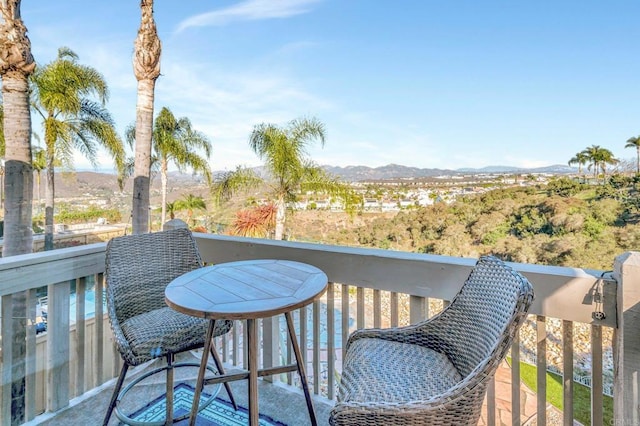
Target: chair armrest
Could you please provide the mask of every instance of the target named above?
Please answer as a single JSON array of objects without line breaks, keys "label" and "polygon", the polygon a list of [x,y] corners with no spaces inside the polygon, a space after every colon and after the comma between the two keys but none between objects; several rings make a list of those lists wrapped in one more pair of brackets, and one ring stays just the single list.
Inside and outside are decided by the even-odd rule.
[{"label": "chair armrest", "polygon": [[124,360],[131,365],[135,365],[135,361],[131,362],[133,360],[132,356],[132,351],[128,341],[125,337],[121,327],[118,320],[117,316],[113,307],[113,303],[108,302],[107,307],[109,320],[116,347]]},{"label": "chair armrest", "polygon": [[354,331],[349,337],[346,349],[348,350],[351,343],[363,338],[388,340],[396,342],[407,343],[411,343],[429,347],[427,342],[432,339],[428,336],[432,336],[437,339],[440,333],[437,332],[437,316],[422,322],[401,327],[383,328],[367,328]]},{"label": "chair armrest", "polygon": [[406,326],[381,329],[372,328],[370,329],[359,329],[355,331],[350,335],[345,349],[348,350],[350,344],[355,341],[362,338],[375,338],[392,341],[416,344],[427,347],[432,347],[428,342],[435,341],[440,341],[442,332],[440,325],[440,314],[429,319],[415,324]]}]

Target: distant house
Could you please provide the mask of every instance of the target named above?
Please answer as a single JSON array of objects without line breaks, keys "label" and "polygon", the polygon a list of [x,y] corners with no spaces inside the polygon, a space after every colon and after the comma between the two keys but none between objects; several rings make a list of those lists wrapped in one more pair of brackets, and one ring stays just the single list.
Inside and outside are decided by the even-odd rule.
[{"label": "distant house", "polygon": [[363,204],[363,208],[366,210],[376,210],[381,208],[381,203],[376,199],[365,199]]},{"label": "distant house", "polygon": [[330,204],[328,200],[319,200],[312,202],[315,203],[317,209],[328,209],[330,205]]},{"label": "distant house", "polygon": [[410,207],[415,206],[415,202],[413,200],[409,199],[403,199],[399,201],[400,208],[406,208]]}]

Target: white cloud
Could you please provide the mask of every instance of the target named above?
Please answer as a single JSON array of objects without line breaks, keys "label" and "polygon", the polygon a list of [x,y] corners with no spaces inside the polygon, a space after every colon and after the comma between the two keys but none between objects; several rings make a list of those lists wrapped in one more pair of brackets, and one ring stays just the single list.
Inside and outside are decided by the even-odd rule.
[{"label": "white cloud", "polygon": [[262,122],[284,124],[292,119],[310,112],[316,112],[330,107],[329,103],[306,90],[304,86],[293,78],[273,72],[231,69],[204,64],[185,63],[177,58],[172,58],[166,61],[163,74],[156,87],[155,109],[159,110],[162,106],[168,106],[176,116],[189,118],[195,128],[205,133],[212,140],[213,150],[211,166],[214,170],[232,169],[239,165],[256,165],[260,162],[250,149],[247,141],[253,126]]},{"label": "white cloud", "polygon": [[516,157],[511,157],[507,156],[505,159],[505,164],[516,167],[529,168],[535,168],[549,166],[553,164],[553,160],[547,159],[524,159]]},{"label": "white cloud", "polygon": [[230,7],[201,14],[192,16],[179,23],[175,32],[180,32],[191,27],[216,26],[221,26],[236,21],[261,20],[279,18],[285,18],[301,14],[307,13],[312,10],[312,5],[322,0],[281,0],[277,1],[269,0],[248,0]]}]

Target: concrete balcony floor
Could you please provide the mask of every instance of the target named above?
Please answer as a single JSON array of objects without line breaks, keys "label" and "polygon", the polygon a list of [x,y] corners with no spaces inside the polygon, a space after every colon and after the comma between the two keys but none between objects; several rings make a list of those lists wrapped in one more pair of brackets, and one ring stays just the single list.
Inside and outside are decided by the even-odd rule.
[{"label": "concrete balcony floor", "polygon": [[[290,426],[311,425],[302,389],[277,382],[273,384],[259,378],[259,409],[261,413]],[[114,380],[73,400],[69,407],[54,414],[43,414],[29,424],[58,425],[101,425],[115,385]],[[161,372],[148,378],[132,388],[123,401],[123,412],[131,413],[141,406],[140,401],[149,402],[162,393],[166,376],[166,372]],[[318,424],[327,426],[332,403],[327,398],[312,395]],[[248,407],[247,400],[248,391],[246,379],[230,383],[236,401],[240,406]],[[181,382],[194,383],[197,372],[197,367],[175,368],[175,383]],[[144,368],[130,369],[123,387],[145,372],[164,364],[164,360],[157,360]],[[181,362],[199,362],[199,360],[189,354],[184,354],[176,361]],[[109,422],[111,426],[121,424],[114,413]],[[222,388],[217,397],[229,401],[226,391]],[[132,402],[137,404],[133,409],[126,406]],[[237,371],[229,367],[227,372]]]}]

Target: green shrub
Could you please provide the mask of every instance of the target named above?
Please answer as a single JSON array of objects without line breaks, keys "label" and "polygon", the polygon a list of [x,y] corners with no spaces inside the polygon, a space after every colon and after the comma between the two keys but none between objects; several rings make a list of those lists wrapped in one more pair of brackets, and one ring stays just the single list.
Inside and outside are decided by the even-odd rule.
[{"label": "green shrub", "polygon": [[565,177],[560,178],[552,180],[547,186],[547,190],[550,195],[558,195],[562,197],[570,197],[575,195],[583,189],[581,184],[575,181]]},{"label": "green shrub", "polygon": [[122,216],[119,210],[113,209],[103,209],[95,206],[91,206],[85,210],[71,210],[67,208],[63,208],[55,215],[54,220],[57,223],[73,224],[95,222],[100,218],[104,218],[109,222],[114,223],[121,222]]},{"label": "green shrub", "polygon": [[606,228],[605,224],[592,217],[588,217],[585,221],[583,225],[582,232],[586,235],[593,239],[598,238]]}]

